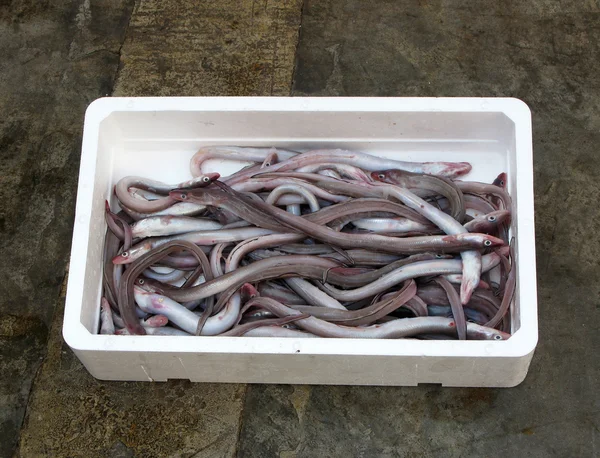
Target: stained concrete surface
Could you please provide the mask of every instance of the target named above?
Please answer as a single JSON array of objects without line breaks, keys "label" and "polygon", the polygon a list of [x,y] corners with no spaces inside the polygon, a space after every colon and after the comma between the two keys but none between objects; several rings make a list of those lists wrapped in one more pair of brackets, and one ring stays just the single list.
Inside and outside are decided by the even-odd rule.
[{"label": "stained concrete surface", "polygon": [[[0,7],[0,195],[5,203],[0,210],[3,255],[0,312],[0,456],[10,456],[20,434],[17,456],[529,456],[597,456],[600,427],[598,381],[599,240],[596,177],[600,175],[599,56],[600,8],[596,2],[535,0],[480,3],[461,1],[361,2],[357,0],[205,2],[96,1],[80,0],[53,6],[45,2],[16,1]],[[382,95],[515,96],[527,101],[533,111],[540,327],[540,343],[525,383],[512,390],[412,388],[200,385],[182,381],[153,384],[99,382],[90,377],[59,337],[63,302],[60,291],[67,264],[83,112],[88,102],[101,95],[286,95],[291,85],[297,43],[293,95]],[[29,387],[43,357],[31,394]]]},{"label": "stained concrete surface", "polygon": [[103,95],[289,95],[301,9],[300,1],[262,2],[99,1],[79,0],[58,7],[36,2],[15,2],[1,11],[0,45],[2,49],[0,103],[0,145],[2,153],[0,195],[7,204],[0,209],[3,258],[12,262],[0,265],[3,274],[0,329],[0,456],[11,456],[18,442],[17,456],[186,456],[233,456],[236,451],[245,385],[197,384],[178,380],[163,384],[105,383],[91,377],[64,343],[60,334],[64,297],[60,295],[66,272],[74,209],[83,116],[87,104]]},{"label": "stained concrete surface", "polygon": [[82,115],[87,105],[96,98],[110,93],[119,63],[119,50],[133,2],[110,0],[94,2],[92,10],[89,1],[40,2],[28,1],[3,2],[0,6],[0,200],[0,254],[0,383],[0,456],[9,456],[16,444],[33,378],[45,353],[49,327],[63,281],[70,245],[81,140]]},{"label": "stained concrete surface", "polygon": [[506,96],[522,98],[533,112],[537,256],[540,329],[540,341],[526,382],[514,389],[485,389],[326,387],[307,388],[300,406],[293,401],[297,388],[250,386],[246,397],[240,445],[241,456],[432,456],[477,457],[481,456],[590,457],[599,456],[600,422],[599,360],[600,237],[596,228],[600,221],[598,177],[600,173],[600,10],[597,2],[491,2],[445,1],[373,2],[366,4],[358,0],[308,1],[304,7],[293,95],[378,96]]},{"label": "stained concrete surface", "polygon": [[177,96],[193,95],[244,96],[289,95],[300,20],[301,0],[261,1],[224,0],[205,2],[148,0],[138,3],[131,21],[121,55],[122,68],[113,95],[144,96]]},{"label": "stained concrete surface", "polygon": [[[161,383],[128,382],[124,383],[98,381],[91,377],[63,341],[61,333],[62,320],[58,318],[51,329],[46,359],[34,385],[26,421],[21,433],[19,455],[25,457],[37,456],[100,457],[166,456],[179,458],[195,456],[218,457],[233,456],[236,449],[245,386],[232,384],[193,384],[189,381],[177,380]],[[58,306],[57,317],[64,309]]]}]

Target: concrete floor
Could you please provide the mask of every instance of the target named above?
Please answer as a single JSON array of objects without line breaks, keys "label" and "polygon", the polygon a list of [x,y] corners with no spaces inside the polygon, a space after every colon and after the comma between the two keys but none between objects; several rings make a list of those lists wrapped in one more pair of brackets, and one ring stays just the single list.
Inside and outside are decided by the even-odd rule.
[{"label": "concrete floor", "polygon": [[[173,457],[452,456],[596,457],[600,448],[599,340],[600,272],[599,200],[600,144],[600,5],[596,1],[551,0],[482,2],[426,0],[362,2],[358,0],[214,1],[72,0],[54,3],[18,0],[0,5],[0,199],[1,262],[0,307],[0,456]],[[212,385],[175,381],[164,383],[110,383],[93,380],[65,345],[60,334],[84,109],[94,98],[107,95],[249,95],[514,96],[525,100],[533,111],[540,340],[527,380],[517,388],[506,390],[474,389]]]}]

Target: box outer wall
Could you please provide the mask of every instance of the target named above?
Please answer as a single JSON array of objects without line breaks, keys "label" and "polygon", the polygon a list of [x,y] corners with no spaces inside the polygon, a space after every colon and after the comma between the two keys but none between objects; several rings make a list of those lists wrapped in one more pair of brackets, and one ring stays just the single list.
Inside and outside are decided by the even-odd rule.
[{"label": "box outer wall", "polygon": [[[518,99],[424,98],[103,98],[92,103],[86,113],[74,233],[63,332],[66,341],[93,376],[100,379],[154,381],[181,378],[199,382],[296,383],[313,384],[414,385],[421,383],[439,383],[445,386],[514,386],[525,378],[537,341],[537,310],[533,208],[533,179],[531,133],[531,115],[526,105]],[[202,337],[191,340],[185,337],[129,336],[102,336],[88,331],[97,327],[101,280],[102,250],[105,228],[102,212],[104,198],[111,198],[115,161],[124,151],[111,143],[111,136],[101,136],[108,118],[116,113],[126,121],[128,114],[134,116],[166,113],[184,116],[199,112],[215,114],[216,119],[222,111],[253,115],[257,118],[271,112],[279,118],[287,113],[303,112],[317,116],[333,113],[339,119],[360,115],[359,132],[364,122],[368,128],[370,117],[381,117],[381,113],[415,114],[415,118],[432,118],[412,129],[430,129],[432,139],[447,147],[453,148],[443,137],[444,127],[434,125],[439,113],[500,114],[515,126],[511,138],[505,139],[510,148],[506,151],[509,171],[509,188],[513,197],[513,232],[517,232],[518,288],[512,310],[513,327],[519,328],[507,342],[478,342],[395,340],[295,339]],[[265,138],[265,125],[253,135],[251,121],[238,126],[246,135],[240,144],[277,144],[282,140]],[[332,130],[338,135],[324,143],[359,145],[378,143],[376,138],[356,139],[351,131],[344,139],[339,133],[344,127],[342,122]],[[323,137],[313,138],[306,132],[311,123],[307,122],[297,129],[304,135],[282,142],[311,148],[323,142]],[[234,143],[230,136],[217,139],[190,138],[189,142],[197,147],[210,143]],[[414,155],[403,155],[398,159],[418,160]],[[417,149],[419,144],[402,138]],[[150,159],[141,169],[153,166]],[[458,142],[468,151],[470,144]],[[145,127],[138,125],[137,129],[143,134]],[[425,148],[431,148],[431,142],[424,142]],[[110,151],[108,159],[101,154]],[[175,131],[182,127],[172,124]],[[136,139],[130,139],[135,148]]]}]

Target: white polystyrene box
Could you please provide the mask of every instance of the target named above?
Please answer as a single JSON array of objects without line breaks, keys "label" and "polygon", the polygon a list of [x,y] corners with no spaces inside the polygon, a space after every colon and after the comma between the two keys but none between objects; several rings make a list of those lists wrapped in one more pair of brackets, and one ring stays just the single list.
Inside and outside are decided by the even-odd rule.
[{"label": "white polystyrene box", "polygon": [[[64,339],[95,378],[110,380],[162,381],[182,378],[197,382],[223,382],[383,385],[411,385],[435,383],[447,386],[515,386],[525,378],[538,339],[535,255],[531,113],[521,100],[505,98],[334,98],[194,97],[190,98],[101,98],[92,103],[86,112],[73,239],[63,331]],[[112,187],[123,176],[138,175],[173,183],[189,179],[189,160],[201,146],[218,144],[242,146],[271,146],[302,150],[327,147],[348,149],[405,160],[424,161],[469,161],[474,167],[467,179],[490,182],[502,171],[508,172],[508,188],[514,203],[511,231],[516,237],[518,284],[511,312],[513,335],[508,341],[452,341],[253,338],[233,337],[107,336],[98,334],[101,288],[105,198],[115,204]],[[214,169],[224,174],[236,169],[239,164],[213,163]]]}]

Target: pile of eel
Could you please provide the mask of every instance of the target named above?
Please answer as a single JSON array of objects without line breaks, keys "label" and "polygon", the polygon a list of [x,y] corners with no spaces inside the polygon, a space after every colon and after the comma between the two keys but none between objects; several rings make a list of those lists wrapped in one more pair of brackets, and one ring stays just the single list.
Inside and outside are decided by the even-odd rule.
[{"label": "pile of eel", "polygon": [[[516,285],[514,243],[509,237],[512,201],[506,189],[506,173],[501,173],[491,184],[465,180],[472,166],[464,162],[407,162],[334,148],[301,152],[272,148],[214,146],[201,148],[191,159],[191,180],[173,185],[132,175],[119,180],[114,189],[119,210],[112,211],[107,201],[100,334],[191,336],[237,336],[254,337],[503,340],[510,338],[510,308]],[[227,177],[206,170],[208,161],[215,159],[249,164]]]}]

